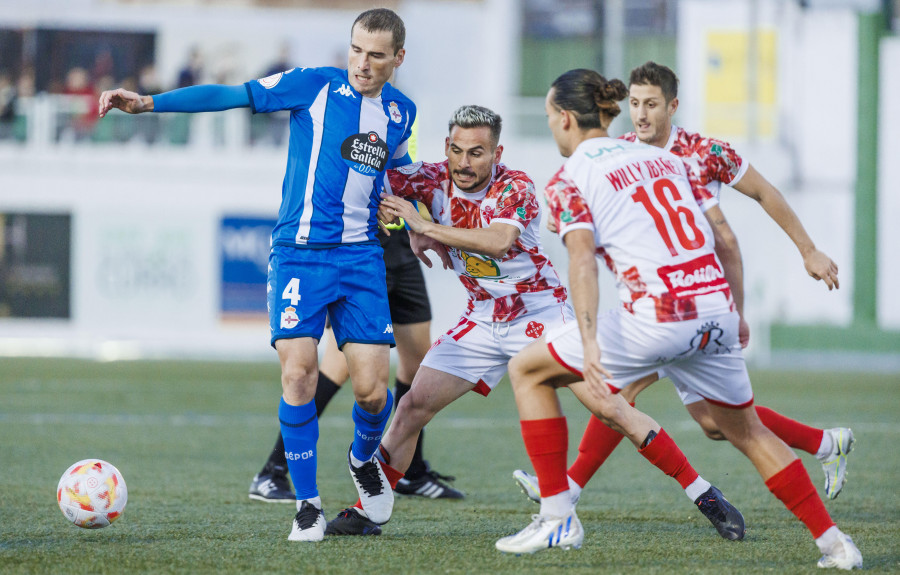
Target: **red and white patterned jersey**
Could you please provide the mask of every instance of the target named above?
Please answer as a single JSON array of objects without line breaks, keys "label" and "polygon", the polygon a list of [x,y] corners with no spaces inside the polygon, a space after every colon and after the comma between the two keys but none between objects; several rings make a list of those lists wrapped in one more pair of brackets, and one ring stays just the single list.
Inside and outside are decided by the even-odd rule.
[{"label": "red and white patterned jersey", "polygon": [[625,307],[636,316],[655,322],[681,321],[729,311],[733,307],[730,290],[721,265],[714,251],[713,233],[696,200],[692,188],[702,188],[685,162],[666,151],[643,144],[608,138],[594,138],[582,142],[546,187],[550,215],[555,218],[560,237],[575,229],[589,229],[593,233],[598,256],[616,276],[619,293]]},{"label": "red and white patterned jersey", "polygon": [[533,182],[524,172],[512,170],[502,164],[495,166],[491,182],[480,192],[469,193],[461,191],[453,184],[449,174],[448,161],[440,163],[418,162],[389,171],[385,183],[386,191],[401,197],[422,202],[429,210],[435,222],[443,225],[467,229],[487,228],[493,221],[516,226],[521,233],[508,252],[498,259],[449,247],[454,269],[469,295],[467,316],[484,321],[508,322],[526,313],[558,305],[566,300],[566,291],[551,263],[544,253],[539,240],[540,209]]},{"label": "red and white patterned jersey", "polygon": [[[689,132],[682,128],[672,125],[670,136],[664,149],[683,159],[692,169],[709,192],[718,200],[720,192],[721,184],[734,185],[743,177],[749,165],[727,142],[713,138],[706,138],[697,133]],[[636,132],[629,132],[620,138],[633,142],[637,141]]]}]

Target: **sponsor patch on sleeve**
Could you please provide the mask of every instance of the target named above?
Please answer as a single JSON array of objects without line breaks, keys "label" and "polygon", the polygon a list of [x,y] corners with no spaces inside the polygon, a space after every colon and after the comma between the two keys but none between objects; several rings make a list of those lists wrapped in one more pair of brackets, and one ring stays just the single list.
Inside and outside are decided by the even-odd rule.
[{"label": "sponsor patch on sleeve", "polygon": [[259,79],[258,81],[264,88],[269,89],[274,88],[280,81],[284,74],[284,72],[280,72],[264,78]]}]

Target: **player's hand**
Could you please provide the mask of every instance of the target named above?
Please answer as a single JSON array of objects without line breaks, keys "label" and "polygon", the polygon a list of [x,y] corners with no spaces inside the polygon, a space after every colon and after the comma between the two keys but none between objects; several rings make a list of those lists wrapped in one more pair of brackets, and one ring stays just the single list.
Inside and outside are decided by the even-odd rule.
[{"label": "player's hand", "polygon": [[607,381],[612,379],[612,375],[600,361],[601,353],[596,340],[584,343],[584,364],[583,373],[584,379],[592,393],[599,399],[603,400],[609,397],[611,393],[608,386]]},{"label": "player's hand", "polygon": [[399,197],[382,193],[382,201],[379,208],[379,213],[383,208],[389,219],[394,218],[402,217],[406,222],[410,230],[419,233],[423,233],[426,225],[429,223],[420,216],[415,206],[410,202]]},{"label": "player's hand", "polygon": [[387,208],[382,204],[380,204],[377,213],[377,218],[379,226],[386,236],[390,236],[390,231],[387,225],[396,225],[400,223],[400,218],[392,215],[387,212]]},{"label": "player's hand", "polygon": [[558,233],[558,231],[555,218],[551,216],[547,218],[546,226],[547,230],[554,234]]},{"label": "player's hand", "polygon": [[839,288],[838,273],[838,266],[824,253],[818,250],[813,250],[803,258],[805,268],[809,275],[815,279],[824,281],[829,290]]},{"label": "player's hand", "polygon": [[445,245],[425,235],[410,231],[409,233],[411,250],[428,268],[432,268],[432,263],[429,257],[425,253],[426,250],[430,250],[436,253],[440,259],[444,269],[452,269],[452,261]]},{"label": "player's hand", "polygon": [[109,110],[116,108],[130,114],[136,114],[152,110],[152,98],[148,97],[144,97],[134,92],[120,88],[115,90],[108,90],[101,93],[99,100],[98,114],[101,118],[105,116]]},{"label": "player's hand", "polygon": [[741,345],[742,349],[747,347],[749,345],[750,337],[750,328],[748,324],[743,317],[740,317],[739,324],[739,341]]}]

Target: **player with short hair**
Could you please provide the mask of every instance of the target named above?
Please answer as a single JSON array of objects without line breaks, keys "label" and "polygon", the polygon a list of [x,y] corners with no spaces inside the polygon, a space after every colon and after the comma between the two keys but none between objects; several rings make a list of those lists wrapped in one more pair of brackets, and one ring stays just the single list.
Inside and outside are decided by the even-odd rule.
[{"label": "player with short hair", "polygon": [[290,109],[291,115],[287,166],[278,221],[273,232],[268,288],[271,340],[281,362],[283,392],[278,412],[290,474],[296,491],[297,509],[289,541],[320,541],[324,538],[325,521],[316,481],[318,425],[314,400],[317,369],[317,344],[322,335],[327,314],[332,320],[338,344],[346,356],[356,399],[352,415],[356,431],[347,458],[354,484],[368,496],[391,490],[373,456],[391,411],[391,396],[388,389],[389,349],[394,343],[386,292],[382,249],[376,237],[378,200],[387,167],[408,164],[407,146],[416,113],[414,103],[387,81],[404,60],[405,26],[399,16],[389,9],[371,9],[360,14],[352,25],[347,68],[298,68],[237,86],[193,86],[154,96],[143,96],[121,89],[103,92],[98,109],[101,117],[113,107],[129,112],[202,112],[248,107],[256,114]]},{"label": "player with short hair", "polygon": [[[403,398],[381,444],[380,455],[385,472],[393,483],[402,476],[412,456],[419,432],[439,411],[469,391],[487,395],[507,372],[507,363],[514,354],[549,329],[572,322],[571,310],[566,301],[566,292],[539,241],[540,209],[532,181],[523,172],[512,170],[500,163],[503,148],[499,143],[502,120],[493,111],[477,106],[462,106],[451,116],[445,148],[448,159],[441,163],[419,163],[389,171],[388,182],[393,196],[385,196],[383,203],[390,215],[403,217],[411,229],[449,247],[455,271],[470,297],[459,322],[435,343],[421,364],[409,393]],[[673,441],[668,440],[666,457],[649,460],[688,489],[697,491],[693,498],[713,488],[695,472]],[[378,516],[389,515],[394,501],[386,498],[379,501],[359,502],[328,523],[329,529],[345,534],[365,534],[370,525],[370,503],[379,504]],[[725,538],[741,538],[744,530],[742,516],[717,492],[702,510]],[[408,200],[421,201],[430,210],[433,221],[422,220]]]},{"label": "player with short hair", "polygon": [[[635,131],[621,137],[627,141],[637,141],[664,149],[685,160],[711,193],[718,197],[721,185],[725,184],[758,201],[769,215],[795,243],[810,276],[825,282],[829,289],[838,288],[838,268],[828,256],[816,248],[799,219],[779,192],[726,142],[692,133],[671,123],[678,106],[677,90],[678,78],[670,68],[648,61],[631,71],[629,85],[629,108]],[[756,405],[755,409],[763,423],[791,447],[813,454],[822,464],[826,478],[824,490],[829,499],[836,498],[846,481],[847,456],[853,448],[854,438],[850,428],[817,429],[787,417],[769,408]],[[621,441],[623,436],[592,417],[589,421],[580,444],[578,457],[567,471],[575,490],[580,491]],[[722,260],[724,248],[735,262],[734,270],[728,279],[741,321],[740,340],[745,348],[749,340],[749,329],[743,317],[743,286],[740,251],[736,237],[717,204],[704,212],[717,236],[716,251]],[[698,394],[684,393],[680,395],[688,411],[711,439],[725,439],[709,414],[708,403]],[[518,469],[514,475],[522,490],[534,501],[540,500],[533,476]],[[632,402],[641,391],[659,378],[654,374],[623,389],[623,397]]]},{"label": "player with short hair", "polygon": [[[553,546],[579,547],[583,539],[566,473],[568,433],[555,388],[567,385],[583,404],[601,419],[619,418],[622,433],[643,449],[652,449],[664,434],[653,420],[632,407],[617,391],[663,368],[680,391],[696,393],[708,401],[710,415],[727,439],[750,459],[772,493],[808,527],[823,555],[819,567],[861,568],[862,557],[852,540],[835,526],[801,463],[787,445],[762,424],[753,406],[753,393],[739,343],[739,319],[724,272],[714,250],[713,233],[691,193],[692,172],[681,159],[658,148],[610,138],[607,130],[628,92],[621,80],[608,80],[593,70],[569,70],[554,81],[545,100],[549,128],[566,163],[547,185],[548,205],[570,256],[570,290],[577,323],[550,330],[510,361],[510,376],[520,416],[525,445],[538,476],[542,496],[540,513],[523,531],[496,541],[497,549],[507,552],[533,552]],[[616,277],[623,306],[598,315],[597,262],[601,257]]]}]

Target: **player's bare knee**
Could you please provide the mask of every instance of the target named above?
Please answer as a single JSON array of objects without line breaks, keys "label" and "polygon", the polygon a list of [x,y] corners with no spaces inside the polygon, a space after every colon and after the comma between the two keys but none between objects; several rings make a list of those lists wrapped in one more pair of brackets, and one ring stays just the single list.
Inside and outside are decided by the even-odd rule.
[{"label": "player's bare knee", "polygon": [[386,394],[383,390],[380,394],[374,389],[369,392],[363,392],[354,390],[356,402],[359,406],[362,409],[368,413],[375,414],[380,412],[384,409],[387,399]]},{"label": "player's bare knee", "polygon": [[718,427],[708,427],[701,423],[701,428],[707,437],[712,440],[719,441],[723,441],[727,439],[726,437]]}]

